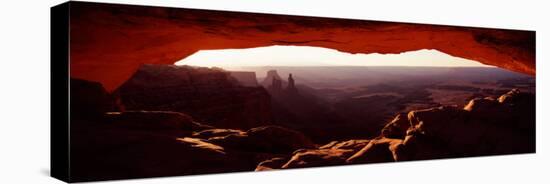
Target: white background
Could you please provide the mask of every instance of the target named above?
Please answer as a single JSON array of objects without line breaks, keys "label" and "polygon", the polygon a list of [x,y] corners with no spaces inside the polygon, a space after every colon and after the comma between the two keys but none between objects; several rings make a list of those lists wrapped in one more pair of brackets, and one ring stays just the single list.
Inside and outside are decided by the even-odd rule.
[{"label": "white background", "polygon": [[[549,162],[548,124],[549,84],[548,77],[549,19],[549,6],[541,0],[492,1],[468,0],[449,2],[435,0],[429,1],[410,0],[401,2],[385,0],[380,0],[371,2],[363,1],[332,0],[328,1],[312,0],[228,0],[224,1],[202,0],[185,1],[167,0],[139,0],[129,1],[102,0],[101,2],[113,2],[150,5],[257,12],[380,20],[518,29],[537,30],[537,154],[426,161],[400,163],[290,170],[273,172],[220,174],[210,175],[115,181],[112,183],[195,183],[199,184],[218,183],[370,183],[378,182],[391,183],[407,182],[424,183],[548,183],[550,171]],[[49,177],[49,108],[50,100],[49,63],[49,7],[64,2],[59,0],[13,1],[2,1],[0,16],[0,126],[0,183],[19,183],[38,184],[63,182]]]}]

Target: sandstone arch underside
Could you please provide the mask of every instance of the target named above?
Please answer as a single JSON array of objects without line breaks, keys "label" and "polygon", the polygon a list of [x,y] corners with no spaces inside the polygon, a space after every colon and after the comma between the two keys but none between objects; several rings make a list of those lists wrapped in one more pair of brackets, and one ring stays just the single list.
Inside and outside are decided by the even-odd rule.
[{"label": "sandstone arch underside", "polygon": [[[514,71],[535,75],[535,31],[525,31],[476,28],[387,22],[290,16],[170,8],[118,5],[72,2],[70,10],[70,43],[71,77],[100,82],[107,90],[112,91],[129,78],[141,64],[172,64],[200,50],[239,48],[248,48],[275,45],[292,45],[326,47],[349,53],[398,53],[423,49],[434,49],[458,57],[474,60],[484,64],[492,65]],[[221,58],[219,62],[231,62]]]}]

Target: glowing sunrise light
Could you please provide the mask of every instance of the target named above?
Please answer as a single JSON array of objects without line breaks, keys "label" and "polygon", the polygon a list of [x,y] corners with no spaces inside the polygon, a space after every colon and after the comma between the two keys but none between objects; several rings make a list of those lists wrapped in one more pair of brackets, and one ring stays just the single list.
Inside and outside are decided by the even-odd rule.
[{"label": "glowing sunrise light", "polygon": [[435,50],[422,50],[406,52],[399,54],[380,54],[376,53],[370,54],[351,54],[331,49],[318,47],[302,46],[269,46],[267,47],[262,47],[242,49],[204,50],[198,52],[177,62],[176,65],[189,65],[211,67],[215,66],[217,67],[228,68],[242,66],[414,66],[437,67],[489,67],[489,65],[485,65],[475,61],[452,56]]}]

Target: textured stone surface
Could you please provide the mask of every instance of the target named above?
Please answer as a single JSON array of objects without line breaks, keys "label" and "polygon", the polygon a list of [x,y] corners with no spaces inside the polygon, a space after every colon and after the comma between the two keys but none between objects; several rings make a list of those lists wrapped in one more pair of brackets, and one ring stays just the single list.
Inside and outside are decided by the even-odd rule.
[{"label": "textured stone surface", "polygon": [[263,126],[261,127],[253,128],[243,133],[236,133],[221,137],[213,137],[208,139],[209,142],[226,147],[243,150],[253,150],[257,152],[278,153],[291,153],[296,150],[303,148],[314,148],[315,146],[312,141],[301,133],[296,131],[281,127],[275,126]]},{"label": "textured stone surface", "polygon": [[132,76],[142,63],[161,64],[172,64],[200,50],[239,48],[248,48],[275,45],[292,45],[326,47],[349,53],[398,53],[423,49],[434,49],[455,56],[473,60],[511,70],[533,75],[535,74],[535,32],[525,31],[503,30],[463,27],[439,26],[430,25],[320,18],[293,16],[285,16],[169,8],[98,4],[79,2],[71,2],[71,75],[78,78],[100,82],[110,92]]},{"label": "textured stone surface", "polygon": [[301,149],[286,157],[279,157],[275,160],[270,160],[257,166],[256,171],[276,169],[352,164],[375,163],[401,161],[464,157],[507,154],[530,153],[535,152],[535,98],[534,94],[524,93],[514,89],[496,99],[486,98],[473,99],[463,108],[447,106],[411,111],[407,114],[399,114],[383,128],[379,137],[369,140],[334,141],[314,149]]},{"label": "textured stone surface", "polygon": [[288,160],[287,158],[281,157],[276,157],[262,162],[256,167],[255,171],[265,171],[277,169],[282,167]]},{"label": "textured stone surface", "polygon": [[371,140],[368,145],[347,159],[346,162],[355,164],[360,163],[372,163],[389,162],[396,161],[394,157],[394,150],[391,149],[402,142],[402,140],[398,139],[380,138],[382,139]]},{"label": "textured stone surface", "polygon": [[401,113],[403,114],[398,114],[391,122],[385,125],[381,132],[381,135],[388,138],[395,138],[402,139],[406,136],[406,131],[411,125],[405,113]]},{"label": "textured stone surface", "polygon": [[73,79],[71,87],[73,101],[89,105],[79,110],[81,115],[71,120],[71,153],[72,173],[75,181],[197,174],[255,170],[260,171],[278,169],[370,163],[493,155],[528,153],[535,153],[535,95],[514,89],[496,99],[488,98],[473,98],[465,107],[447,106],[411,111],[407,114],[399,114],[383,128],[378,137],[369,140],[355,139],[344,141],[333,141],[319,147],[300,132],[278,126],[264,126],[252,128],[246,131],[233,129],[222,129],[195,122],[191,116],[182,113],[162,111],[131,111],[102,113],[109,110],[116,101],[97,83]]}]

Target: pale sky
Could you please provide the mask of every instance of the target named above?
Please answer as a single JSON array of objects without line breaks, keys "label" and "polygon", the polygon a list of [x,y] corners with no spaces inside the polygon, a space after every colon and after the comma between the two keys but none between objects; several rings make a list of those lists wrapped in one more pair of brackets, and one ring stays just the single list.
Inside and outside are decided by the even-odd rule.
[{"label": "pale sky", "polygon": [[266,47],[262,47],[242,49],[204,50],[194,54],[177,62],[176,65],[189,65],[210,67],[215,66],[223,68],[230,68],[242,66],[421,66],[444,67],[486,67],[489,65],[484,65],[478,62],[456,57],[434,50],[424,50],[412,51],[399,54],[351,54],[331,49],[318,47],[302,46],[270,46]]}]

